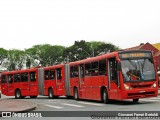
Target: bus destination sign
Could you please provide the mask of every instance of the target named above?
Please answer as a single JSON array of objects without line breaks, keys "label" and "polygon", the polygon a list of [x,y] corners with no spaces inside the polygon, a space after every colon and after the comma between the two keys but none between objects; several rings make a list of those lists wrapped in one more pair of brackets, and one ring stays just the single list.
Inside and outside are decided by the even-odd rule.
[{"label": "bus destination sign", "polygon": [[138,52],[136,53],[125,53],[119,54],[119,57],[124,59],[127,58],[132,58],[145,57],[151,57],[151,53],[142,53]]}]

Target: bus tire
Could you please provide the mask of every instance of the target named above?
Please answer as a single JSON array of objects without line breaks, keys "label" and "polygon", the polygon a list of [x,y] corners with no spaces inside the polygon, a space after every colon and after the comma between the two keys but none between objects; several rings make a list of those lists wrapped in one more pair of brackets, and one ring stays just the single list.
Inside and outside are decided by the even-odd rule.
[{"label": "bus tire", "polygon": [[76,87],[74,90],[74,98],[75,100],[79,100],[78,89]]},{"label": "bus tire", "polygon": [[138,103],[139,99],[138,97],[137,99],[133,99],[133,103]]},{"label": "bus tire", "polygon": [[50,99],[54,98],[54,94],[52,89],[50,88],[48,91],[48,96]]},{"label": "bus tire", "polygon": [[30,98],[37,98],[37,96],[30,96]]},{"label": "bus tire", "polygon": [[16,100],[17,99],[21,99],[22,98],[21,91],[20,90],[16,90],[15,95]]},{"label": "bus tire", "polygon": [[107,104],[109,103],[108,93],[106,89],[103,90],[102,99],[105,104]]}]

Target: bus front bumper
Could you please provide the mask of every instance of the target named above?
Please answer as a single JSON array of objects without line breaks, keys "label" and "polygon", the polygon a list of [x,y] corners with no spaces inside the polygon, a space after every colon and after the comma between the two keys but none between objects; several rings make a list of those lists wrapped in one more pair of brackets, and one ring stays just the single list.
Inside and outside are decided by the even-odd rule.
[{"label": "bus front bumper", "polygon": [[145,89],[140,89],[126,90],[122,92],[121,91],[121,95],[120,98],[123,99],[132,99],[141,98],[156,97],[158,94],[158,89],[152,88],[149,88]]}]

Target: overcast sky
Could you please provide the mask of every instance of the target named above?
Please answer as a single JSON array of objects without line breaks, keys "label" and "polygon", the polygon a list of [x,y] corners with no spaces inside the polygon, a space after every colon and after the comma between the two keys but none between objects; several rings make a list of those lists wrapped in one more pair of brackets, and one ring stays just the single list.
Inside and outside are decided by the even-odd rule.
[{"label": "overcast sky", "polygon": [[135,46],[145,42],[154,43],[160,43],[160,0],[0,0],[0,47],[7,49],[19,49],[23,50],[37,44],[47,44],[68,46],[73,45],[75,40],[98,41],[102,41],[112,43],[122,48],[126,48]]}]

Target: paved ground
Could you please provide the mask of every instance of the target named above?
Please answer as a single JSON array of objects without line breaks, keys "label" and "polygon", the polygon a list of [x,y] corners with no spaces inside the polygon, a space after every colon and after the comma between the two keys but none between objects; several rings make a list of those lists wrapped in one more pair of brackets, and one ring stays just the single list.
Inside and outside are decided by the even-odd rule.
[{"label": "paved ground", "polygon": [[34,110],[37,106],[38,105],[32,102],[23,100],[11,99],[0,99],[0,117],[2,113],[2,112],[7,111],[20,112],[24,111],[22,112],[27,111]]},{"label": "paved ground", "polygon": [[[104,104],[100,102],[96,101],[88,101],[84,100],[76,101],[73,99],[66,99],[65,97],[61,97],[58,99],[48,99],[48,97],[46,96],[39,96],[35,99],[31,99],[28,97],[27,97],[24,99],[15,99],[14,96],[10,97],[2,95],[2,97],[0,100],[0,114],[5,111],[24,112],[32,110],[34,112],[41,112],[48,113],[47,111],[89,111],[159,111],[160,105],[160,95],[157,97],[144,99],[140,99],[140,102],[137,104],[133,104],[132,101],[129,100],[125,101],[113,101],[113,103],[109,104]],[[65,118],[64,116],[63,120]]]}]

